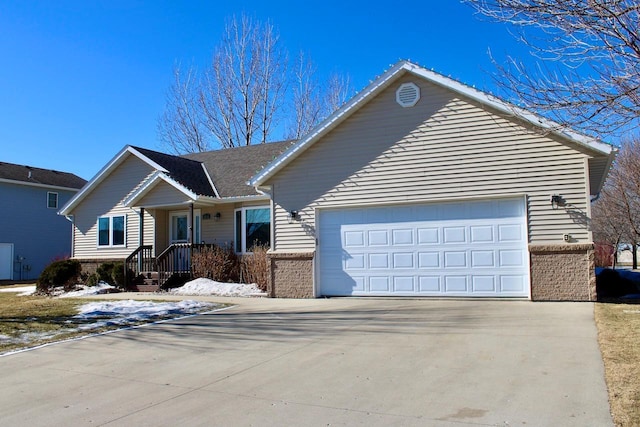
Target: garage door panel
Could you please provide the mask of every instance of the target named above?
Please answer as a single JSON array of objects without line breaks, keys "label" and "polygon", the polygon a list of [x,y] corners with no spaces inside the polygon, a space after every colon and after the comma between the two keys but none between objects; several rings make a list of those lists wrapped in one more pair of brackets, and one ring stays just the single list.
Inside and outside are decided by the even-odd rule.
[{"label": "garage door panel", "polygon": [[390,285],[389,287],[390,278],[387,276],[372,276],[370,279],[370,290],[373,292],[385,292],[385,293],[390,291]]},{"label": "garage door panel", "polygon": [[444,244],[458,244],[466,242],[466,231],[465,227],[443,227],[444,239]]},{"label": "garage door panel", "polygon": [[438,294],[441,293],[440,276],[419,276],[418,281],[419,279],[419,287],[418,291],[421,293],[430,294]]},{"label": "garage door panel", "polygon": [[494,227],[490,225],[484,226],[470,226],[470,234],[471,240],[470,238],[471,243],[494,243]]},{"label": "garage door panel", "polygon": [[445,276],[445,291],[455,293],[467,292],[467,276],[458,276],[452,275],[450,276]]},{"label": "garage door panel", "polygon": [[387,230],[370,230],[368,233],[368,238],[369,246],[389,246],[389,234]]},{"label": "garage door panel", "polygon": [[393,253],[393,262],[392,267],[395,269],[415,269],[414,254],[412,251],[407,253]]},{"label": "garage door panel", "polygon": [[410,276],[397,276],[393,278],[393,292],[413,293],[415,292],[414,285],[414,277]]},{"label": "garage door panel", "polygon": [[418,245],[427,245],[438,244],[440,243],[439,232],[439,228],[417,228],[418,238]]},{"label": "garage door panel", "polygon": [[418,252],[418,268],[423,269],[427,269],[431,268],[431,269],[440,267],[440,252]]},{"label": "garage door panel", "polygon": [[494,255],[495,255],[494,251],[488,250],[471,250],[471,267],[478,268],[495,267],[495,259]]},{"label": "garage door panel", "polygon": [[324,295],[422,295],[445,296],[528,296],[528,260],[525,212],[523,199],[448,203],[433,205],[380,207],[319,211],[319,271],[320,293]]}]

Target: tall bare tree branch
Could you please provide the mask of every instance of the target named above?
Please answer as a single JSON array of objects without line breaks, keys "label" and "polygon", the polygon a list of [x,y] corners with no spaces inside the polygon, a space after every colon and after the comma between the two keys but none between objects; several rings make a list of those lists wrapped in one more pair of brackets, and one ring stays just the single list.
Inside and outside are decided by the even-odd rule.
[{"label": "tall bare tree branch", "polygon": [[538,59],[535,65],[526,67],[521,59],[509,58],[506,65],[496,64],[499,70],[497,81],[505,97],[526,108],[537,111],[566,127],[576,128],[600,137],[618,134],[640,124],[640,5],[637,0],[578,1],[574,0],[465,0],[480,13],[490,18],[507,24]]},{"label": "tall bare tree branch", "polygon": [[167,93],[165,111],[158,121],[157,126],[160,137],[165,143],[169,150],[177,153],[205,151],[210,148],[210,143],[207,137],[207,132],[203,125],[202,112],[198,104],[198,95],[200,88],[196,70],[192,67],[182,70],[179,64],[174,67],[174,82]]},{"label": "tall bare tree branch", "polygon": [[[288,68],[288,54],[281,44],[276,28],[269,22],[263,23],[242,15],[227,20],[221,41],[214,51],[211,65],[199,80],[194,70],[189,70],[186,76],[177,69],[174,82],[169,91],[165,112],[158,122],[158,136],[172,151],[180,153],[207,150],[216,147],[223,148],[267,142],[276,138],[288,137],[299,138],[344,102],[349,90],[349,79],[333,75],[326,85],[321,85],[315,75],[315,68],[310,61],[302,56],[293,71]],[[286,114],[293,116],[295,125],[277,126]]]}]

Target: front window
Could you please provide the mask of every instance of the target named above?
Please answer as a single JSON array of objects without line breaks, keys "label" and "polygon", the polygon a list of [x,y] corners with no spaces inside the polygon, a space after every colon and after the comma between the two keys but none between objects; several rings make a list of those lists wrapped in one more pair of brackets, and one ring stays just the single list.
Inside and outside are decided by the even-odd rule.
[{"label": "front window", "polygon": [[51,209],[57,209],[58,207],[58,193],[54,192],[47,192],[47,207]]},{"label": "front window", "polygon": [[236,210],[235,215],[235,248],[236,252],[250,252],[253,247],[257,245],[264,245],[269,246],[271,241],[271,216],[269,207],[249,207]]},{"label": "front window", "polygon": [[125,216],[112,216],[110,217],[102,217],[98,218],[98,246],[100,247],[125,246],[125,230],[126,226],[125,221]]}]

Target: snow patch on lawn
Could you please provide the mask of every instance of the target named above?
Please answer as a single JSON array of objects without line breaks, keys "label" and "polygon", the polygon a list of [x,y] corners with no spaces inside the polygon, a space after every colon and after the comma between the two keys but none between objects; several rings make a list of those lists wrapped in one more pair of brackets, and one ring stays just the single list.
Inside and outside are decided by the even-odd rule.
[{"label": "snow patch on lawn", "polygon": [[100,282],[94,286],[78,285],[79,290],[59,294],[58,296],[61,298],[77,297],[102,294],[108,293],[112,291],[117,288],[105,282]]},{"label": "snow patch on lawn", "polygon": [[78,330],[96,329],[104,326],[125,325],[135,323],[151,321],[157,319],[171,317],[175,317],[193,314],[216,307],[216,304],[211,303],[188,300],[176,302],[159,302],[145,301],[126,300],[122,301],[93,302],[82,305],[79,310],[79,314],[72,318],[81,321],[94,321],[80,326]]},{"label": "snow patch on lawn", "polygon": [[0,288],[0,292],[7,293],[19,293],[19,296],[27,296],[32,295],[35,291],[37,286],[33,285],[29,285],[31,286],[14,287],[4,288]]},{"label": "snow patch on lawn", "polygon": [[209,279],[203,278],[199,278],[186,283],[186,284],[181,287],[168,291],[172,294],[179,295],[210,295],[223,296],[244,297],[264,295],[264,292],[259,289],[256,284],[248,284],[226,283],[219,282]]}]

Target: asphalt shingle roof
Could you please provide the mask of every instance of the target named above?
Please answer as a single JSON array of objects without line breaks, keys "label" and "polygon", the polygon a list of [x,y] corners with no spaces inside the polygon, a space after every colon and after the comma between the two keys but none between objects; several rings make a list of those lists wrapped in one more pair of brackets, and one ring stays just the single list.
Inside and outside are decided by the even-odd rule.
[{"label": "asphalt shingle roof", "polygon": [[232,197],[258,195],[255,189],[246,184],[248,180],[293,144],[294,140],[261,144],[189,154],[182,157],[204,163],[221,197]]},{"label": "asphalt shingle roof", "polygon": [[16,164],[3,162],[0,162],[0,179],[3,179],[35,184],[47,185],[61,187],[79,189],[85,185],[87,181],[80,177],[71,173]]},{"label": "asphalt shingle roof", "polygon": [[173,155],[158,152],[138,147],[132,147],[151,160],[167,170],[171,177],[185,187],[197,194],[206,196],[215,197],[215,193],[209,182],[200,162]]},{"label": "asphalt shingle roof", "polygon": [[185,187],[199,195],[215,197],[215,193],[201,165],[204,164],[221,198],[256,195],[256,190],[246,184],[249,179],[270,162],[292,145],[294,141],[284,141],[203,152],[179,156],[167,154],[139,147],[131,147],[168,171],[171,177]]}]

